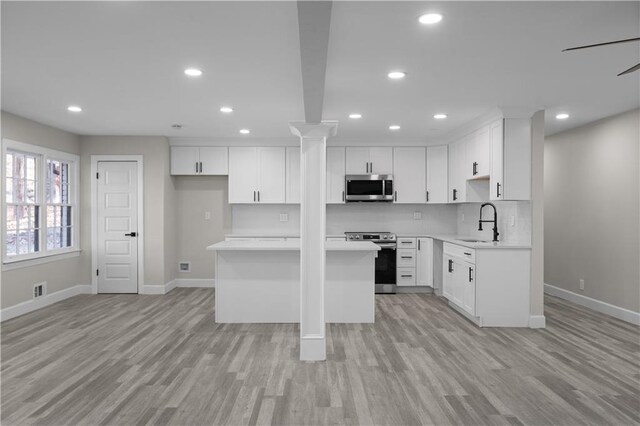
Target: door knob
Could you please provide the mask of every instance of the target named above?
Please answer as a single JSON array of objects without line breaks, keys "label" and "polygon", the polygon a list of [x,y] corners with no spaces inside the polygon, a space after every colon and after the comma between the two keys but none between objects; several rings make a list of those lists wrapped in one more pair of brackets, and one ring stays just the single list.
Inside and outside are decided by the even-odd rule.
[{"label": "door knob", "polygon": [[130,233],[126,233],[125,236],[136,237],[137,235],[137,233],[136,232],[132,232]]}]

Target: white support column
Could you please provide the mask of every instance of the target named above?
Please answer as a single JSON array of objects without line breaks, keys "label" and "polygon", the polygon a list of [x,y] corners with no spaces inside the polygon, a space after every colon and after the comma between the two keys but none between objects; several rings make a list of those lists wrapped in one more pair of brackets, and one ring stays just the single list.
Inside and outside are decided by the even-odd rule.
[{"label": "white support column", "polygon": [[325,263],[326,217],[326,141],[328,137],[335,136],[337,129],[337,121],[314,124],[300,123],[290,123],[291,132],[300,137],[301,150],[300,175],[301,179],[300,190],[300,214],[301,222],[300,259],[301,265],[300,284],[300,361],[320,361],[326,359],[326,345],[324,307]]}]

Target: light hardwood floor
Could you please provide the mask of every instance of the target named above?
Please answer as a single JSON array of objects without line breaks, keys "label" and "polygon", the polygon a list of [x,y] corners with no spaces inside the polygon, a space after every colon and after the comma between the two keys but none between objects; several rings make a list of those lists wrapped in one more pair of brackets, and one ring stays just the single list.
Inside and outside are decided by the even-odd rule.
[{"label": "light hardwood floor", "polygon": [[447,425],[640,424],[640,355],[639,328],[550,297],[546,298],[547,329],[479,329],[448,308],[443,300],[434,296],[411,294],[378,296],[375,325],[328,325],[328,361],[319,363],[298,362],[298,334],[297,325],[218,325],[214,323],[214,293],[210,289],[178,289],[164,296],[111,295],[79,296],[1,324],[2,425],[34,424],[53,425],[70,424],[117,425],[154,424],[198,425],[213,424],[383,424],[398,425],[429,424]]}]

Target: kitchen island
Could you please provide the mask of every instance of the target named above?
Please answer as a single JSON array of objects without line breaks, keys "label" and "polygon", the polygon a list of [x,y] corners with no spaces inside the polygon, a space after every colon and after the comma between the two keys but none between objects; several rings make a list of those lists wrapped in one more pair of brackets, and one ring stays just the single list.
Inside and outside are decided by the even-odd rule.
[{"label": "kitchen island", "polygon": [[[215,252],[215,319],[217,323],[296,323],[300,321],[300,241],[224,241],[212,245],[206,248]],[[325,293],[325,321],[329,323],[373,323],[375,316],[375,258],[380,247],[370,242],[357,242],[328,241],[325,246],[326,254]]]}]

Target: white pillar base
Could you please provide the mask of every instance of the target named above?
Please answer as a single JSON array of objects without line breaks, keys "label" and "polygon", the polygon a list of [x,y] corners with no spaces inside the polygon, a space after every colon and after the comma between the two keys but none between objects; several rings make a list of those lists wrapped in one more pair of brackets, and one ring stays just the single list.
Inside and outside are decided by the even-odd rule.
[{"label": "white pillar base", "polygon": [[326,338],[323,336],[301,336],[300,345],[300,361],[321,361],[326,359]]}]

